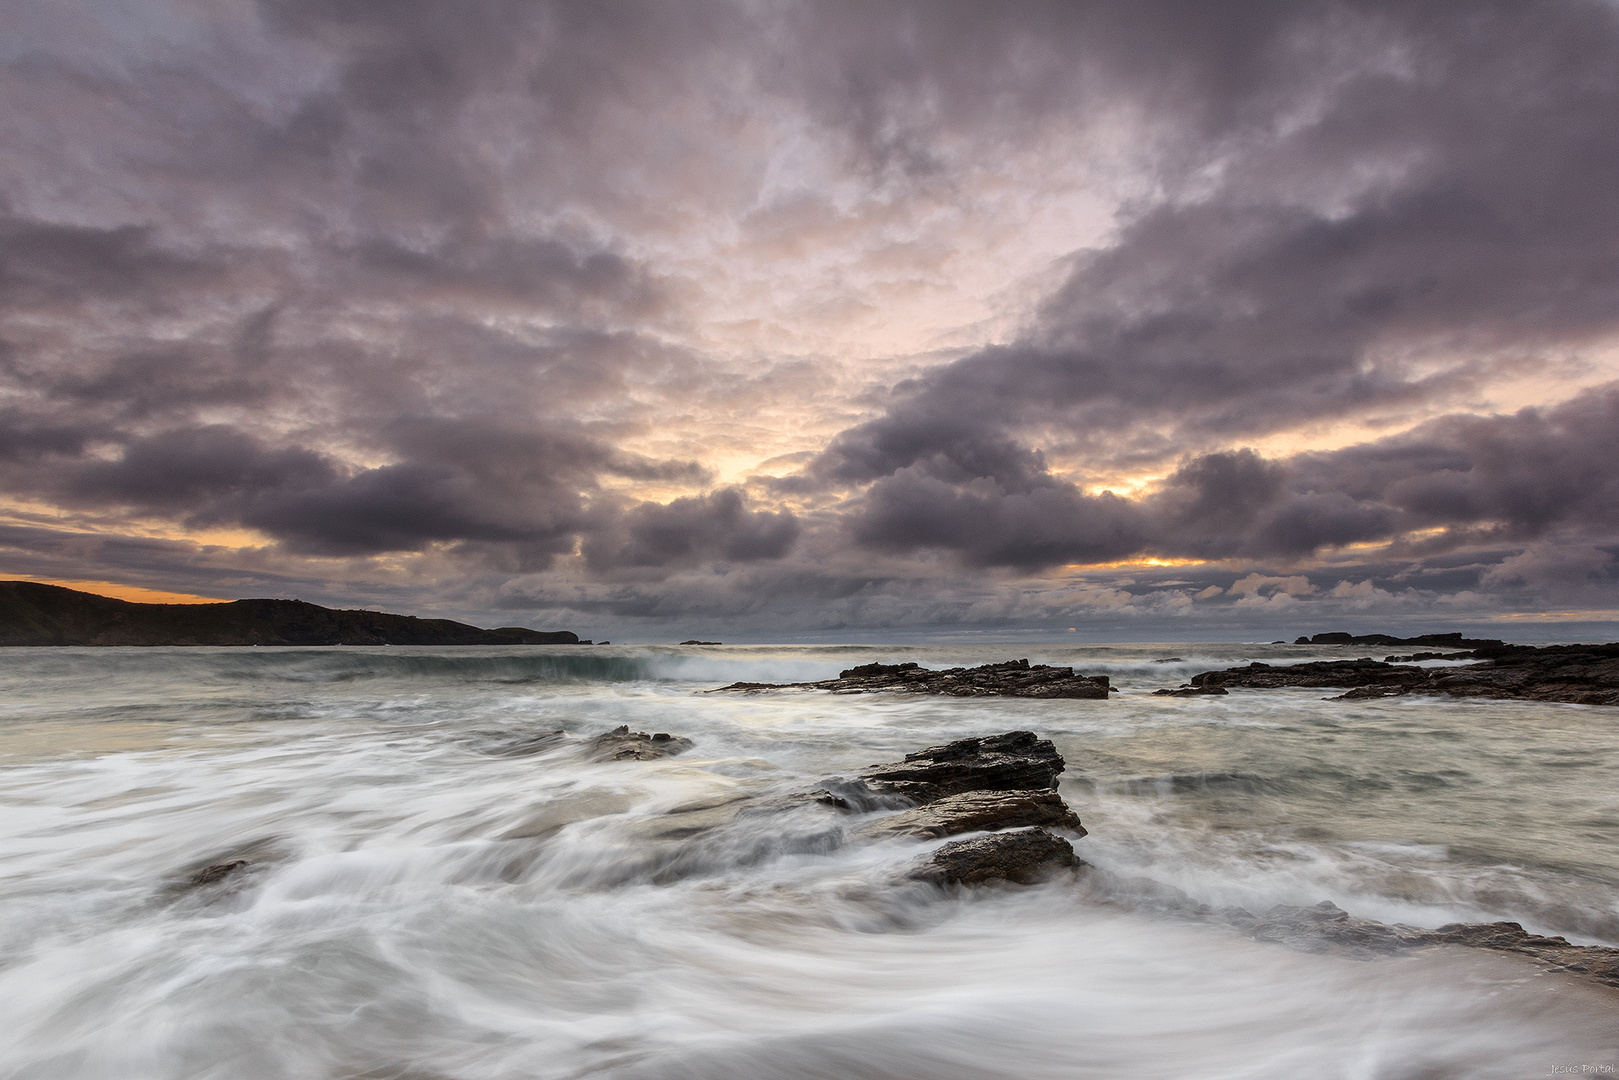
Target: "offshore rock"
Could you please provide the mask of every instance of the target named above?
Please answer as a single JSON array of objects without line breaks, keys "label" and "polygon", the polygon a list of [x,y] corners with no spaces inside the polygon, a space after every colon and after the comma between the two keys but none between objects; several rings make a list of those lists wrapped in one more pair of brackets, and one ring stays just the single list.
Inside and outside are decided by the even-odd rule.
[{"label": "offshore rock", "polygon": [[974,791],[949,796],[875,821],[856,830],[855,835],[862,839],[882,839],[899,836],[937,838],[965,833],[1037,826],[1051,826],[1065,828],[1082,837],[1087,834],[1078,817],[1054,790],[1033,791]]},{"label": "offshore rock", "polygon": [[858,775],[861,782],[877,791],[898,794],[920,804],[968,791],[1055,790],[1058,776],[1066,765],[1050,740],[1039,739],[1032,731],[1015,731],[993,736],[965,739],[908,754],[901,762],[872,766]]},{"label": "offshore rock", "polygon": [[977,885],[1000,881],[1029,884],[1048,879],[1062,870],[1082,866],[1070,843],[1039,828],[1030,828],[953,842],[942,846],[917,863],[908,875],[914,879],[941,884]]},{"label": "offshore rock", "polygon": [[1619,643],[1537,647],[1491,644],[1468,653],[1450,654],[1449,659],[1478,661],[1464,666],[1428,669],[1363,659],[1274,666],[1257,662],[1238,668],[1202,673],[1190,680],[1193,687],[1217,686],[1267,689],[1279,687],[1330,687],[1348,690],[1338,700],[1360,700],[1403,695],[1444,695],[1456,697],[1510,699],[1597,705],[1619,705]]},{"label": "offshore rock", "polygon": [[622,725],[612,731],[595,737],[591,742],[590,758],[597,761],[632,760],[650,760],[677,755],[691,749],[694,744],[690,739],[663,733],[630,732],[627,725]]},{"label": "offshore rock", "polygon": [[1235,687],[1265,689],[1289,687],[1351,688],[1369,685],[1399,687],[1420,682],[1427,676],[1424,669],[1390,664],[1369,659],[1311,662],[1281,666],[1257,662],[1242,667],[1198,674],[1190,680],[1193,689]]},{"label": "offshore rock", "polygon": [[972,668],[925,669],[913,662],[889,665],[875,662],[842,671],[837,679],[784,684],[734,683],[710,692],[740,692],[791,689],[817,689],[840,693],[894,692],[940,694],[965,697],[990,696],[1079,699],[1106,699],[1112,689],[1107,676],[1076,675],[1073,668],[1029,664],[1026,658]]},{"label": "offshore rock", "polygon": [[1161,689],[1154,691],[1154,696],[1191,697],[1195,696],[1226,695],[1229,693],[1223,685],[1215,682],[1211,682],[1200,685],[1186,685],[1173,689]]},{"label": "offshore rock", "polygon": [[1465,639],[1460,632],[1421,635],[1414,637],[1404,638],[1381,634],[1373,634],[1356,636],[1341,632],[1331,632],[1296,638],[1295,645],[1339,645],[1426,646],[1467,650],[1500,646],[1504,643],[1498,639]]}]

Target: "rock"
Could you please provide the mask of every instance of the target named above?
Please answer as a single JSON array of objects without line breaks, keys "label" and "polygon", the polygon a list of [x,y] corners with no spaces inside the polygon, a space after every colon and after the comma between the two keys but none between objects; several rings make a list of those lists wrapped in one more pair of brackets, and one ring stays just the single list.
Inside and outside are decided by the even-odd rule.
[{"label": "rock", "polygon": [[1066,763],[1049,740],[1040,739],[1031,731],[1016,731],[994,736],[961,740],[909,754],[900,762],[874,766],[859,774],[860,781],[877,791],[896,793],[921,804],[966,791],[1054,790]]},{"label": "rock", "polygon": [[1561,937],[1544,937],[1527,933],[1516,921],[1485,924],[1448,924],[1432,930],[1353,917],[1325,900],[1311,909],[1277,905],[1258,918],[1238,909],[1222,913],[1222,917],[1259,940],[1273,941],[1309,951],[1362,957],[1436,946],[1458,946],[1516,953],[1537,961],[1545,970],[1570,972],[1619,988],[1619,949],[1594,946],[1576,946]]},{"label": "rock", "polygon": [[692,639],[678,643],[683,646],[715,646],[722,645],[722,642],[712,641],[706,641]]},{"label": "rock", "polygon": [[1447,657],[1477,661],[1466,666],[1426,669],[1365,659],[1313,662],[1278,667],[1256,662],[1244,667],[1198,674],[1190,681],[1193,686],[1221,685],[1226,687],[1269,688],[1288,686],[1343,688],[1348,691],[1337,700],[1364,700],[1411,694],[1527,700],[1597,705],[1619,705],[1619,643],[1537,647],[1494,644]]},{"label": "rock", "polygon": [[1183,685],[1175,689],[1161,689],[1154,691],[1154,696],[1164,696],[1185,697],[1215,695],[1227,695],[1228,693],[1224,686],[1217,683],[1211,682],[1201,685]]},{"label": "rock", "polygon": [[1071,667],[1032,665],[1025,659],[971,668],[955,668],[939,671],[922,668],[914,662],[889,665],[874,663],[843,670],[837,679],[814,682],[781,684],[735,683],[710,692],[743,692],[789,689],[817,689],[840,693],[895,692],[943,694],[953,696],[998,696],[1079,699],[1105,699],[1112,690],[1108,677],[1076,675]]},{"label": "rock", "polygon": [[1350,688],[1367,685],[1403,685],[1422,681],[1427,673],[1422,668],[1396,666],[1368,659],[1322,661],[1276,666],[1257,661],[1242,667],[1198,674],[1191,679],[1190,685],[1195,688],[1210,686],[1268,689],[1282,687]]},{"label": "rock", "polygon": [[598,761],[629,760],[650,760],[677,755],[691,749],[694,744],[692,740],[664,733],[649,734],[641,732],[630,732],[627,725],[622,725],[611,732],[597,736],[591,742],[591,759]]},{"label": "rock", "polygon": [[1054,790],[1015,791],[972,791],[944,797],[921,806],[879,819],[856,830],[855,835],[861,839],[883,839],[898,836],[936,838],[964,833],[1034,826],[1064,827],[1082,837],[1087,834],[1078,817]]},{"label": "rock", "polygon": [[1153,660],[1152,663],[1162,663],[1183,662],[1182,658],[1178,657],[1170,657]]},{"label": "rock", "polygon": [[1039,828],[1028,828],[948,843],[926,856],[909,873],[913,879],[942,884],[979,885],[997,881],[1030,884],[1048,879],[1062,870],[1083,865],[1075,855],[1070,843]]}]

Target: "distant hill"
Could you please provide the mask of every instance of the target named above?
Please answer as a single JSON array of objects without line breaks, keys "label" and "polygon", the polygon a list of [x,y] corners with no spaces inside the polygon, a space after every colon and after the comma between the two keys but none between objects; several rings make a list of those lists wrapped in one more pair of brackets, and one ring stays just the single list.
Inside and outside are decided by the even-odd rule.
[{"label": "distant hill", "polygon": [[135,603],[36,582],[0,581],[0,646],[68,646],[425,645],[591,644],[566,631],[546,632],[510,627],[490,630],[444,619],[427,619],[363,610],[336,610],[294,600],[252,599],[206,604]]}]

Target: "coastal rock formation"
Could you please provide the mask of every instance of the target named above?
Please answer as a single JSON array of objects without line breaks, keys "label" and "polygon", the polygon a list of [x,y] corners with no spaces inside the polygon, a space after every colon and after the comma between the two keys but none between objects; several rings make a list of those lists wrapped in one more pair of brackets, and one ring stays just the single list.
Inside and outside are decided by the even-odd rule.
[{"label": "coastal rock formation", "polygon": [[896,692],[940,694],[965,697],[988,696],[1083,699],[1106,699],[1111,690],[1108,677],[1076,675],[1072,668],[1029,664],[1027,658],[972,668],[925,669],[913,662],[897,664],[866,664],[842,671],[837,679],[785,684],[735,683],[710,692],[742,692],[789,689],[815,689],[841,693]]},{"label": "coastal rock formation", "polygon": [[980,885],[996,881],[1030,884],[1047,879],[1060,870],[1084,865],[1075,855],[1070,843],[1039,828],[1030,828],[948,843],[918,862],[909,874],[911,878],[941,884]]},{"label": "coastal rock formation", "polygon": [[634,760],[650,760],[678,755],[692,748],[693,740],[665,733],[630,732],[627,725],[622,725],[612,731],[595,737],[590,743],[590,758],[597,761]]},{"label": "coastal rock formation", "polygon": [[859,774],[860,781],[875,790],[899,794],[920,804],[967,791],[1055,790],[1058,776],[1065,768],[1065,762],[1050,740],[1040,739],[1031,731],[1015,731],[993,736],[965,739],[908,754],[901,762],[874,765]]},{"label": "coastal rock formation", "polygon": [[1236,688],[1271,689],[1283,687],[1350,688],[1371,685],[1399,687],[1424,681],[1427,673],[1424,669],[1410,666],[1399,666],[1366,658],[1353,660],[1319,661],[1277,666],[1257,661],[1242,667],[1197,674],[1189,681],[1193,691],[1214,692],[1214,688]]},{"label": "coastal rock formation", "polygon": [[1425,669],[1368,659],[1311,662],[1280,666],[1256,662],[1243,667],[1202,673],[1192,678],[1191,687],[1239,687],[1264,689],[1293,686],[1348,689],[1339,700],[1361,700],[1400,695],[1446,695],[1455,697],[1498,698],[1598,705],[1619,705],[1619,643],[1604,644],[1536,647],[1493,644],[1446,658],[1478,661],[1464,666]]},{"label": "coastal rock formation", "polygon": [[1054,826],[1068,829],[1081,837],[1087,834],[1079,819],[1057,792],[1050,790],[1030,791],[1024,790],[1008,791],[993,790],[966,792],[941,798],[930,803],[881,818],[856,830],[855,835],[862,839],[882,839],[897,836],[937,838],[969,832],[1036,826]]}]

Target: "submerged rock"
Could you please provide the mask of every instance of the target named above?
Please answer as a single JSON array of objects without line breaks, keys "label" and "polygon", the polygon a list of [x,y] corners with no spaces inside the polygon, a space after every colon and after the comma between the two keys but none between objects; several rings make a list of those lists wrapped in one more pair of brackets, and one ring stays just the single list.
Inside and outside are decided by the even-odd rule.
[{"label": "submerged rock", "polygon": [[1307,951],[1356,956],[1390,954],[1417,948],[1437,946],[1459,946],[1514,953],[1531,958],[1547,970],[1571,972],[1619,988],[1619,948],[1573,945],[1561,936],[1547,937],[1527,933],[1520,923],[1448,924],[1432,930],[1353,917],[1332,903],[1325,901],[1310,908],[1277,905],[1258,918],[1238,909],[1221,915],[1259,940],[1274,941]]},{"label": "submerged rock", "polygon": [[1076,675],[1073,668],[1029,664],[1027,658],[972,668],[925,669],[913,662],[889,665],[874,663],[843,670],[837,679],[785,684],[735,683],[709,692],[751,692],[788,689],[816,689],[842,693],[894,692],[939,694],[964,697],[991,696],[1079,699],[1105,699],[1112,690],[1108,676]]},{"label": "submerged rock", "polygon": [[1195,696],[1216,696],[1229,694],[1224,686],[1217,683],[1209,683],[1201,685],[1186,685],[1173,689],[1160,689],[1153,692],[1155,696],[1190,697]]},{"label": "submerged rock", "polygon": [[632,760],[650,760],[678,755],[692,748],[694,744],[690,739],[665,733],[630,732],[626,724],[596,737],[590,741],[590,757],[597,761]]},{"label": "submerged rock", "polygon": [[937,849],[916,864],[908,875],[913,879],[942,884],[978,885],[1001,881],[1030,884],[1049,879],[1061,870],[1083,866],[1068,841],[1038,827],[951,842]]},{"label": "submerged rock", "polygon": [[251,863],[243,858],[229,861],[210,864],[194,872],[187,880],[186,885],[194,888],[216,884],[237,873],[250,867]]}]

